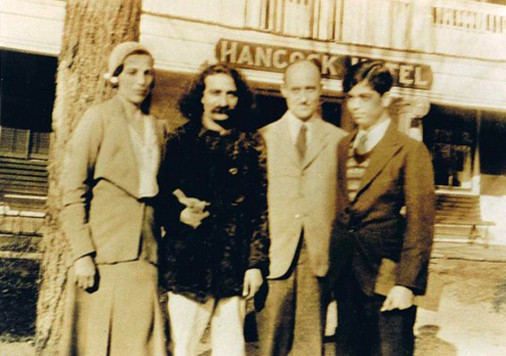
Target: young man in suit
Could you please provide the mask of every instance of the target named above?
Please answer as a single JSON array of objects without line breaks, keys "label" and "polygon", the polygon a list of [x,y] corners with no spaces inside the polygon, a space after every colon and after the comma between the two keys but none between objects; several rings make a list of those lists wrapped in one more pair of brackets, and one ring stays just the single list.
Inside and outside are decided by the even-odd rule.
[{"label": "young man in suit", "polygon": [[269,255],[270,263],[267,294],[263,305],[257,304],[258,313],[257,318],[259,337],[259,356],[283,356],[289,354],[293,356],[321,355],[326,311],[326,277],[329,265],[329,250],[331,227],[335,212],[337,159],[336,155],[337,143],[346,134],[342,130],[322,120],[319,113],[321,86],[320,69],[316,63],[306,60],[293,62],[286,70],[281,91],[286,100],[288,111],[277,121],[263,128],[261,132],[267,146],[267,161],[269,228],[271,243]]},{"label": "young man in suit", "polygon": [[388,94],[393,82],[392,75],[381,62],[361,62],[350,68],[343,81],[343,89],[346,94],[346,106],[358,129],[340,142],[338,149],[338,180],[337,213],[333,233],[334,271],[337,277],[338,316],[339,324],[337,334],[337,355],[390,355],[394,356],[412,355],[414,347],[413,325],[417,314],[413,296],[424,294],[427,282],[428,266],[433,236],[434,212],[434,185],[431,158],[423,143],[410,138],[397,130],[388,114],[389,98]]}]

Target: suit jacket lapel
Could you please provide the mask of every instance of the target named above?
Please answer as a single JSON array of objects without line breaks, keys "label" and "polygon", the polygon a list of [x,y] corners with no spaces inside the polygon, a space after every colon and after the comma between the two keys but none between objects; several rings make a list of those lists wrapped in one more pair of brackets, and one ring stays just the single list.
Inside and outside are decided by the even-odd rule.
[{"label": "suit jacket lapel", "polygon": [[290,132],[287,118],[286,113],[279,121],[274,128],[273,132],[276,137],[275,144],[279,146],[281,151],[288,157],[293,164],[299,166],[300,162],[299,156],[294,144],[293,143],[290,136]]},{"label": "suit jacket lapel", "polygon": [[115,102],[113,115],[118,115],[121,119],[114,121],[118,123],[115,134],[117,142],[120,143],[124,142],[128,144],[120,144],[121,147],[124,147],[123,153],[122,164],[128,167],[128,172],[133,172],[127,177],[117,178],[121,185],[132,194],[136,196],[138,193],[139,179],[139,171],[138,164],[132,143],[128,126],[128,123],[125,110],[119,98],[115,97],[113,99]]},{"label": "suit jacket lapel", "polygon": [[349,206],[348,190],[347,175],[348,150],[351,143],[355,135],[356,134],[351,134],[342,139],[338,146],[338,173],[338,195],[342,197],[339,202],[340,206],[339,209],[344,210]]},{"label": "suit jacket lapel", "polygon": [[366,170],[361,182],[355,201],[368,186],[373,179],[378,175],[388,162],[398,151],[401,147],[398,138],[397,127],[392,124],[390,124],[384,136],[373,150],[370,159],[370,165]]},{"label": "suit jacket lapel", "polygon": [[313,130],[311,139],[306,152],[304,160],[302,166],[303,169],[307,168],[315,159],[318,155],[328,143],[327,137],[328,133],[325,129],[324,122],[320,119],[315,121],[312,128]]}]

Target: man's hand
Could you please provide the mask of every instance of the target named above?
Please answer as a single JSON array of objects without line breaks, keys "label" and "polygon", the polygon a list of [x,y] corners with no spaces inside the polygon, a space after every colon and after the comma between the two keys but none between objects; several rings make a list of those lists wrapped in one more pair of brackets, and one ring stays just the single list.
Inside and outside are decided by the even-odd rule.
[{"label": "man's hand", "polygon": [[189,207],[187,207],[181,212],[180,217],[180,221],[185,224],[189,225],[195,229],[200,225],[203,219],[209,216],[209,212],[208,211],[204,211],[201,209],[197,209]]},{"label": "man's hand", "polygon": [[411,307],[414,303],[414,297],[413,293],[410,289],[403,286],[397,285],[391,288],[381,308],[381,312],[394,310],[395,309],[403,310]]},{"label": "man's hand", "polygon": [[205,201],[200,200],[196,198],[190,197],[184,197],[179,200],[181,204],[185,205],[186,207],[191,209],[197,213],[199,212],[202,213],[206,207],[210,205],[210,203]]},{"label": "man's hand", "polygon": [[179,189],[177,189],[173,191],[173,195],[177,198],[180,203],[184,205],[188,208],[190,208],[196,212],[203,212],[206,207],[210,205],[210,203],[196,198],[191,197],[187,197],[183,191]]},{"label": "man's hand", "polygon": [[195,229],[200,225],[203,219],[209,216],[209,212],[204,211],[206,207],[210,205],[210,203],[206,201],[201,200],[197,198],[187,197],[181,189],[177,189],[173,191],[173,193],[181,204],[182,204],[186,207],[184,208],[180,215],[180,221],[185,224],[189,225]]},{"label": "man's hand", "polygon": [[261,286],[263,282],[263,278],[260,269],[253,268],[247,270],[245,274],[243,288],[242,296],[246,299],[251,299],[257,293]]},{"label": "man's hand", "polygon": [[74,269],[76,278],[76,282],[78,286],[84,290],[88,289],[93,287],[95,283],[96,267],[92,257],[87,255],[76,260],[74,264]]}]

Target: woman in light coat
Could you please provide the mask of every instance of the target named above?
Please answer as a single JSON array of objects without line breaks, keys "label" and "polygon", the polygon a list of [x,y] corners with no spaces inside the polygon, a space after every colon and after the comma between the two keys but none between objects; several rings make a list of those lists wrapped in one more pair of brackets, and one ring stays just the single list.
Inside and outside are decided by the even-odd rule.
[{"label": "woman in light coat", "polygon": [[110,56],[108,71],[104,77],[118,90],[112,99],[87,109],[72,136],[62,181],[64,189],[62,218],[64,231],[71,244],[73,255],[73,264],[69,271],[68,290],[74,303],[70,303],[64,317],[65,333],[62,342],[62,355],[95,356],[166,356],[163,320],[157,289],[157,241],[159,236],[153,215],[153,201],[159,192],[156,177],[159,166],[161,141],[156,129],[156,120],[148,114],[149,97],[154,84],[153,58],[148,49],[136,42],[125,42],[115,47]]}]

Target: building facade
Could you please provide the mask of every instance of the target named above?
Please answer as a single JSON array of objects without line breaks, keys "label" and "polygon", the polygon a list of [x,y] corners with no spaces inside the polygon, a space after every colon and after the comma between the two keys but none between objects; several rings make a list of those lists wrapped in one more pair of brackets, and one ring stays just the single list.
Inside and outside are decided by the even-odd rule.
[{"label": "building facade", "polygon": [[[187,89],[192,77],[204,63],[227,62],[241,69],[257,93],[258,114],[256,118],[259,127],[278,119],[285,109],[279,90],[284,68],[297,58],[317,58],[322,64],[323,88],[322,117],[349,131],[353,126],[343,106],[342,79],[345,66],[351,62],[366,60],[385,61],[398,76],[392,93],[395,99],[390,111],[400,130],[426,143],[433,156],[438,197],[438,239],[457,241],[474,241],[492,244],[506,244],[506,225],[501,216],[506,207],[506,72],[506,1],[435,0],[144,0],[141,21],[141,40],[154,52],[157,69],[157,86],[153,103],[154,114],[176,126],[183,121],[177,111],[177,98]],[[0,48],[2,52],[2,115],[0,156],[43,161],[49,138],[51,114],[46,105],[52,105],[51,90],[40,87],[39,91],[15,93],[5,85],[4,77],[21,84],[20,73],[34,73],[25,76],[24,82],[48,81],[44,74],[56,70],[56,58],[60,50],[66,2],[57,0],[3,0],[0,9]],[[9,105],[36,108],[17,116],[18,110],[8,110]]]}]

